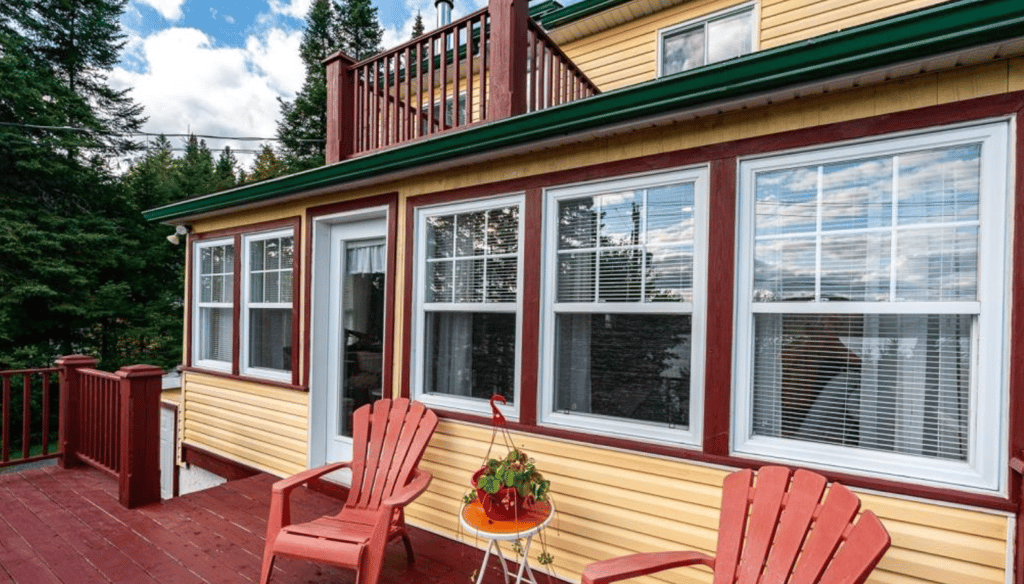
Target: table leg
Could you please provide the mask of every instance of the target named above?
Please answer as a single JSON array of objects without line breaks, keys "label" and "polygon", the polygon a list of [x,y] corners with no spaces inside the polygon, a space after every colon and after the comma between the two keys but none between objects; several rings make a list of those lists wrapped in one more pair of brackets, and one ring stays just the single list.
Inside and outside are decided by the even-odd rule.
[{"label": "table leg", "polygon": [[533,584],[537,584],[537,583],[532,571],[529,566],[529,552],[533,536],[531,535],[526,538],[526,542],[523,549],[522,558],[516,578],[515,583],[518,584],[522,584],[524,573],[528,576],[529,580]]},{"label": "table leg", "polygon": [[509,576],[510,576],[506,560],[500,548],[500,546],[497,540],[491,540],[491,545],[493,545],[496,552],[496,554],[500,561],[502,568],[505,584],[509,584]]},{"label": "table leg", "polygon": [[485,553],[475,584],[481,584],[491,556],[491,550],[494,549],[495,553],[499,560],[502,568],[505,584],[510,584],[509,578],[510,576],[506,561],[496,540],[490,540],[489,544]]}]

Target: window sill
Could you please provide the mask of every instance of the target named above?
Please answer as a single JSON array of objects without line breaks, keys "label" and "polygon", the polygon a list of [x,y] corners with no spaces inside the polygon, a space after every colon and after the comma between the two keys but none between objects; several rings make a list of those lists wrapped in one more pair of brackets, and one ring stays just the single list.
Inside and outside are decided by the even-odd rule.
[{"label": "window sill", "polygon": [[266,385],[289,390],[304,392],[308,392],[309,388],[305,385],[297,385],[281,381],[248,375],[238,375],[213,369],[209,369],[200,367],[191,366],[189,367],[183,367],[181,371],[192,373],[207,375],[216,377]]}]

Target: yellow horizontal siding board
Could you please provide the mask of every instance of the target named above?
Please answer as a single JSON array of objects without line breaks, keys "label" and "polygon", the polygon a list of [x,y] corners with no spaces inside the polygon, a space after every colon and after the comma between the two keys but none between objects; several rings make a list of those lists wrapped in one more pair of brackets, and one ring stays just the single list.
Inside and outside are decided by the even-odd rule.
[{"label": "yellow horizontal siding board", "polygon": [[761,49],[770,48],[861,25],[939,3],[942,0],[920,0],[896,3],[889,0],[861,0],[852,3],[836,2],[836,6],[832,11],[803,18],[800,11],[792,11],[793,18],[787,22],[773,26],[764,25],[761,31]]},{"label": "yellow horizontal siding board", "polygon": [[[265,419],[275,423],[300,429],[305,431],[306,423],[305,416],[289,412],[278,412],[269,407],[261,407],[235,399],[230,399],[212,395],[196,393],[189,396],[189,405],[197,403],[206,405],[211,409],[223,411],[230,411],[256,419]],[[190,416],[191,410],[187,408],[184,415],[187,420]]]},{"label": "yellow horizontal siding board", "polygon": [[227,391],[221,388],[207,386],[199,384],[190,384],[189,389],[191,399],[200,399],[215,400],[223,405],[227,403],[236,404],[240,407],[247,406],[252,409],[269,412],[277,412],[284,415],[305,418],[308,412],[307,405],[283,401],[275,397],[265,396],[236,391]]},{"label": "yellow horizontal siding board", "polygon": [[977,511],[936,504],[893,497],[871,493],[858,493],[864,509],[870,509],[883,520],[892,519],[956,533],[965,533],[988,539],[1005,541],[1008,522],[1007,516],[1001,513]]},{"label": "yellow horizontal siding board", "polygon": [[283,429],[270,426],[266,423],[261,423],[257,420],[251,420],[241,423],[234,421],[229,421],[229,417],[233,417],[230,412],[224,412],[220,415],[211,415],[197,411],[194,407],[191,411],[186,424],[193,424],[197,427],[205,426],[218,429],[261,442],[278,446],[297,452],[305,452],[307,440],[305,436],[298,437],[286,435],[290,429]]},{"label": "yellow horizontal siding board", "polygon": [[200,373],[189,372],[186,379],[188,383],[197,383],[204,386],[273,398],[280,401],[298,404],[306,404],[308,400],[308,393],[299,391],[284,389],[263,385],[259,383],[199,374]]},{"label": "yellow horizontal siding board", "polygon": [[892,546],[878,564],[881,569],[904,574],[929,582],[940,584],[1005,584],[1005,574],[1003,570],[963,561],[953,558],[913,551]]},{"label": "yellow horizontal siding board", "polygon": [[1019,91],[1024,90],[1024,58],[1014,58],[1009,61],[1008,68],[1008,91]]},{"label": "yellow horizontal siding board", "polygon": [[232,444],[240,448],[256,452],[293,464],[303,464],[306,459],[304,448],[300,450],[239,434],[230,430],[209,425],[194,421],[186,421],[185,427],[187,436],[192,440],[199,436],[205,436],[214,438],[224,443]]},{"label": "yellow horizontal siding board", "polygon": [[237,411],[220,408],[193,399],[189,406],[189,418],[200,419],[206,418],[208,422],[221,421],[237,426],[243,426],[252,431],[270,434],[288,440],[299,441],[305,443],[308,439],[308,433],[304,426],[285,423],[263,416],[246,415]]},{"label": "yellow horizontal siding board", "polygon": [[893,519],[886,519],[884,524],[891,536],[894,546],[918,552],[959,558],[963,561],[999,569],[1006,565],[1006,547],[1004,539],[994,539],[979,537],[972,534],[926,527]]},{"label": "yellow horizontal siding board", "polygon": [[195,446],[276,476],[283,477],[292,475],[304,470],[306,465],[286,461],[279,458],[272,457],[250,449],[240,447],[233,443],[220,440],[214,437],[199,433],[195,433],[195,435],[185,443]]},{"label": "yellow horizontal siding board", "polygon": [[973,68],[968,76],[961,69],[939,74],[938,97],[939,103],[947,103],[1008,92],[1010,83],[1009,62],[1005,60]]}]

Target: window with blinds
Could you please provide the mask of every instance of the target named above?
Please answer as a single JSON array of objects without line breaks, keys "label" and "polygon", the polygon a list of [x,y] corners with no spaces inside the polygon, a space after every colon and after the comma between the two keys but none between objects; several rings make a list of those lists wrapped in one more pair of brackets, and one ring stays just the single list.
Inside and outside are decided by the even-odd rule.
[{"label": "window with blinds", "polygon": [[290,229],[285,231],[247,236],[244,240],[246,252],[244,271],[246,280],[243,292],[243,337],[246,341],[243,368],[251,374],[290,380],[292,364],[294,237]]},{"label": "window with blinds", "polygon": [[232,361],[234,272],[234,244],[228,241],[203,242],[195,244],[195,286],[196,312],[193,359],[198,364],[206,367],[230,369]]},{"label": "window with blinds", "polygon": [[[740,409],[749,412],[741,432],[752,444],[815,443],[825,450],[804,449],[802,457],[812,457],[836,446],[851,452],[872,452],[898,469],[900,456],[948,462],[950,470],[979,464],[979,447],[999,451],[999,432],[980,434],[976,415],[984,403],[995,408],[1000,401],[1001,350],[985,354],[982,350],[1002,347],[1002,229],[1005,183],[985,172],[1005,173],[997,164],[1006,151],[999,124],[745,163],[741,173],[742,204],[750,211],[743,249],[748,250],[744,307],[751,327],[736,342],[750,344],[750,367]],[[872,467],[873,457],[860,454],[858,465]]]},{"label": "window with blinds", "polygon": [[699,169],[626,179],[550,191],[547,246],[547,324],[545,353],[550,377],[546,422],[594,430],[594,416],[601,416],[600,430],[680,442],[696,441],[692,426],[696,391],[694,366],[695,334],[703,330],[694,314],[703,294],[703,231],[707,173]]},{"label": "window with blinds", "polygon": [[418,385],[427,401],[438,400],[444,405],[471,409],[484,406],[492,395],[501,394],[511,406],[516,400],[516,379],[521,233],[522,197],[508,197],[497,200],[478,201],[422,210],[418,219],[419,240],[417,266],[421,284],[417,286],[418,343],[422,350],[418,370],[422,383]]}]

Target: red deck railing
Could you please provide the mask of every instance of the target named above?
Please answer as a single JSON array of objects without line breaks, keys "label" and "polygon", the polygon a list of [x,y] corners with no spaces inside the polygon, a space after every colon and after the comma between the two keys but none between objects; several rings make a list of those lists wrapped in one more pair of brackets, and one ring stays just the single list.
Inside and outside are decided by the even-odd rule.
[{"label": "red deck railing", "polygon": [[121,469],[120,451],[121,411],[121,379],[115,374],[88,368],[79,369],[80,380],[76,419],[78,423],[78,434],[76,455],[85,462],[111,475],[116,477]]},{"label": "red deck railing", "polygon": [[339,52],[327,60],[328,120],[327,157],[328,163],[480,123],[566,103],[600,93],[597,87],[526,13],[525,3],[508,0],[490,0],[489,6],[358,64]]},{"label": "red deck railing", "polygon": [[58,394],[55,384],[58,378],[56,368],[37,368],[32,369],[0,371],[2,382],[2,417],[0,421],[0,468],[20,464],[53,458],[59,455],[58,448],[50,442],[56,435],[58,424],[55,407]]}]

